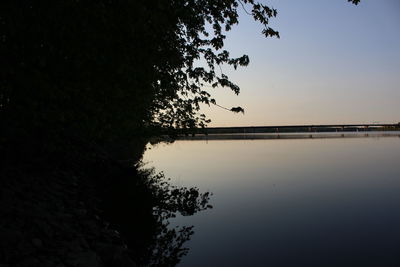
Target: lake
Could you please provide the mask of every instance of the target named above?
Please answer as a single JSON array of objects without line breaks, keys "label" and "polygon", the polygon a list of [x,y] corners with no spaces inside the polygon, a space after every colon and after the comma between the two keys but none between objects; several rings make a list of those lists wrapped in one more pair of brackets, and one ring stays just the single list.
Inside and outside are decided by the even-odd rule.
[{"label": "lake", "polygon": [[142,160],[172,179],[173,184],[181,186],[194,186],[213,193],[209,202],[214,208],[189,216],[179,216],[170,222],[174,225],[193,225],[195,234],[184,246],[191,249],[178,266],[400,266],[400,136],[376,137],[350,138],[320,138],[298,139],[180,140],[170,144],[149,145]]}]

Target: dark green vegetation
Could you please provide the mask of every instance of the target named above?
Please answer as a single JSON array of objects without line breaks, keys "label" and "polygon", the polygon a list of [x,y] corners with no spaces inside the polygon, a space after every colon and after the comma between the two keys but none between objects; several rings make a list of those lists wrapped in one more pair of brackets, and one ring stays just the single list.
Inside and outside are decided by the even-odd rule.
[{"label": "dark green vegetation", "polygon": [[[6,184],[16,177],[43,177],[60,176],[66,179],[72,174],[89,184],[97,183],[99,187],[107,189],[101,195],[109,211],[121,206],[121,212],[108,217],[123,229],[121,221],[130,219],[122,214],[135,214],[135,221],[151,222],[143,233],[149,234],[126,239],[139,240],[142,245],[153,251],[159,239],[168,241],[157,250],[162,254],[172,247],[175,256],[167,256],[172,261],[164,264],[174,265],[179,257],[181,243],[189,237],[190,229],[185,229],[179,235],[166,231],[159,218],[165,219],[179,211],[188,214],[205,208],[207,196],[199,194],[196,189],[177,189],[161,183],[162,178],[139,174],[133,164],[140,159],[144,147],[142,137],[157,134],[162,129],[203,127],[209,120],[199,113],[200,104],[216,104],[216,100],[204,88],[226,87],[238,94],[240,90],[227,76],[219,72],[218,65],[226,64],[234,67],[245,66],[250,62],[246,55],[234,59],[223,49],[226,32],[238,23],[238,9],[242,8],[262,24],[262,35],[279,37],[279,33],[267,26],[269,19],[276,16],[277,11],[253,0],[189,0],[81,1],[21,1],[3,0],[0,5],[0,71],[0,126],[1,180]],[[31,187],[11,183],[7,190],[20,192],[8,197],[15,203],[34,203],[31,198],[23,195]],[[137,261],[147,265],[151,260],[139,258],[151,252],[143,252],[139,246],[133,245]],[[122,158],[132,159],[128,167],[120,164]],[[243,108],[235,107],[230,111],[242,113]],[[95,246],[95,240],[88,244],[92,250]],[[59,196],[63,201],[70,201],[67,196]],[[50,210],[43,208],[41,212],[50,214]],[[10,213],[7,218],[12,221],[14,215]],[[4,231],[12,224],[2,226]],[[169,238],[160,239],[161,233]],[[154,214],[154,207],[158,207],[158,213]],[[18,254],[15,259],[24,260]],[[54,200],[44,198],[44,202]]]}]

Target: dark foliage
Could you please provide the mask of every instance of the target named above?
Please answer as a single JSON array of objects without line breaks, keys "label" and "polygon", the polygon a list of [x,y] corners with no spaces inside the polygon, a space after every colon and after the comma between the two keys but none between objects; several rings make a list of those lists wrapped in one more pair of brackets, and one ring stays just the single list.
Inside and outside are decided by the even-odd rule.
[{"label": "dark foliage", "polygon": [[356,5],[361,1],[359,0],[348,0],[348,2],[350,2]]},{"label": "dark foliage", "polygon": [[[58,138],[63,140],[72,136],[101,143],[130,138],[135,134],[142,135],[145,129],[172,127],[190,128],[205,125],[209,120],[199,112],[200,104],[216,104],[216,100],[211,97],[213,87],[226,87],[239,94],[240,88],[229,80],[218,66],[226,64],[234,67],[245,66],[250,62],[246,55],[236,58],[231,57],[229,51],[224,50],[225,33],[238,23],[238,9],[242,9],[262,25],[262,35],[279,37],[279,33],[268,26],[269,20],[277,15],[277,10],[252,0],[151,0],[119,1],[114,0],[84,1],[19,1],[6,0],[1,3],[0,23],[1,27],[1,41],[0,114],[2,130],[2,143],[13,138],[19,140],[33,139],[38,143],[44,144]],[[241,108],[227,109],[236,112],[243,112]],[[357,5],[360,0],[347,0]]]},{"label": "dark foliage", "polygon": [[238,94],[240,89],[225,75],[216,71],[216,66],[226,64],[234,67],[245,66],[250,62],[247,56],[232,58],[227,50],[223,50],[225,35],[238,21],[238,7],[250,10],[252,16],[264,26],[262,33],[266,36],[280,36],[277,32],[267,26],[269,18],[276,16],[276,10],[250,0],[218,0],[214,1],[200,0],[195,1],[181,0],[168,1],[158,0],[112,1],[55,1],[51,2],[25,1],[17,3],[10,0],[2,2],[0,22],[2,28],[1,49],[0,115],[2,126],[2,143],[13,140],[33,140],[40,144],[48,144],[55,140],[74,136],[84,140],[102,143],[123,140],[153,127],[187,127],[204,126],[208,119],[198,113],[200,103],[215,104],[214,100],[204,87],[228,87]]}]

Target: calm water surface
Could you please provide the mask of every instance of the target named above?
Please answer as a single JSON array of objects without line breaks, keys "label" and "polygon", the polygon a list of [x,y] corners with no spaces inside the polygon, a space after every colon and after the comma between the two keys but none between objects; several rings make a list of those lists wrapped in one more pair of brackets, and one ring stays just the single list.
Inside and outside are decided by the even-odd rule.
[{"label": "calm water surface", "polygon": [[190,250],[179,266],[400,266],[400,137],[370,138],[262,140],[177,141],[170,145],[160,144],[148,150],[144,156],[144,161],[172,178],[174,184],[182,186],[195,186],[213,193],[210,202],[215,208],[191,216],[175,218],[173,225],[194,225],[195,235],[185,244]]}]

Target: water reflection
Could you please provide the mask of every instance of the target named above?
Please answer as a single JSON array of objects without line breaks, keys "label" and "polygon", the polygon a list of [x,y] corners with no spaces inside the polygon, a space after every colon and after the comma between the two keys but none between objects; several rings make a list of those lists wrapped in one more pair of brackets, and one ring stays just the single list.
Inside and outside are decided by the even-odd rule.
[{"label": "water reflection", "polygon": [[214,191],[213,201],[214,209],[188,217],[177,217],[172,225],[194,225],[197,233],[187,244],[191,251],[182,260],[181,266],[399,266],[400,211],[400,141],[398,137],[379,138],[308,139],[296,140],[230,140],[198,141],[178,141],[170,145],[160,145],[146,152],[144,158],[159,170],[164,170],[167,176],[174,177],[173,183],[186,186],[197,186],[202,190]]},{"label": "water reflection", "polygon": [[[177,215],[184,216],[189,216],[212,207],[208,204],[210,192],[200,193],[196,187],[173,186],[162,173],[156,173],[153,169],[141,167],[141,168],[131,168],[119,178],[112,180],[112,186],[107,189],[105,200],[105,208],[106,214],[115,227],[121,232],[130,250],[130,255],[138,266],[176,266],[188,250],[184,245],[194,233],[193,227],[188,224],[170,227],[170,219]],[[114,262],[111,257],[109,262],[104,263],[114,267]]]}]

